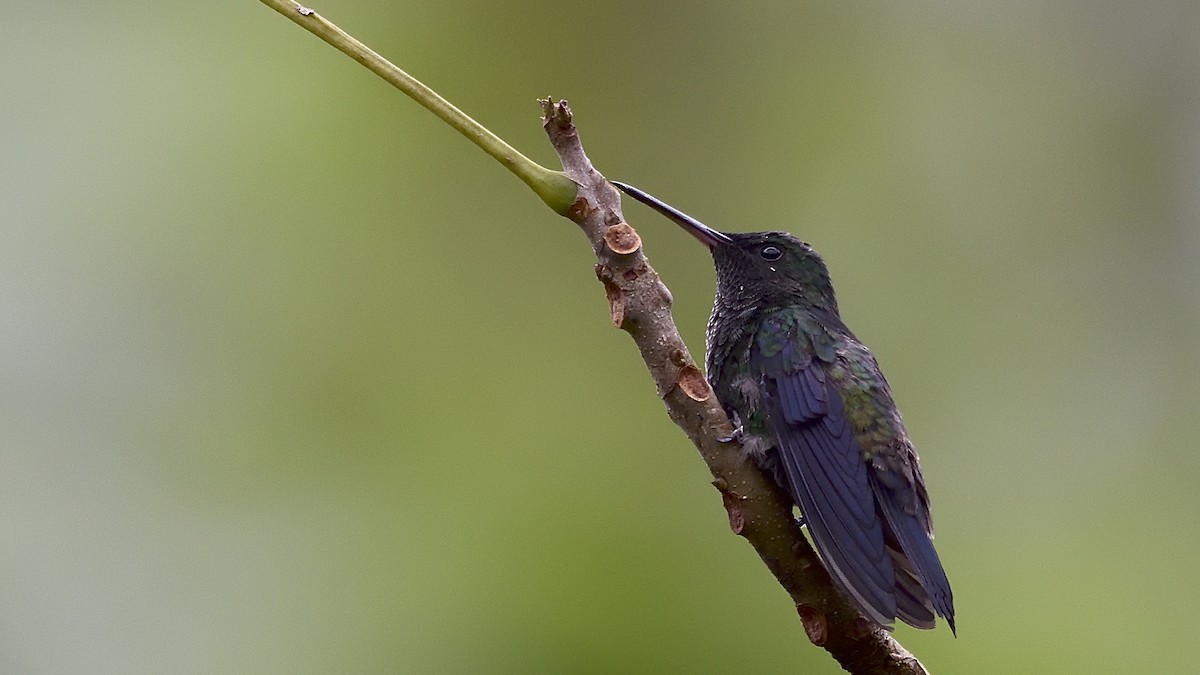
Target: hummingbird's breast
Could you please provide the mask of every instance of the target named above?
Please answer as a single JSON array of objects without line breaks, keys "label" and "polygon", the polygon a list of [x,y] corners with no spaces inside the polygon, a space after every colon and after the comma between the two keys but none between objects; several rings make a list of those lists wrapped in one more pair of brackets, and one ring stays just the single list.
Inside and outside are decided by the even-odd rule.
[{"label": "hummingbird's breast", "polygon": [[706,333],[706,367],[711,381],[715,371],[721,370],[721,366],[732,359],[731,366],[748,357],[750,339],[756,327],[757,305],[753,303],[747,303],[736,305],[723,301],[722,296],[718,295],[708,321]]}]

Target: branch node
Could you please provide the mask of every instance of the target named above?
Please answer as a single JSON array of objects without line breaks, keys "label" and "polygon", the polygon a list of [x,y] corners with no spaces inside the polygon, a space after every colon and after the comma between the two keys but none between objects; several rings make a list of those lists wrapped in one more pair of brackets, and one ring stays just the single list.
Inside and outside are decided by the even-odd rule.
[{"label": "branch node", "polygon": [[807,636],[814,645],[823,647],[828,637],[828,626],[825,614],[816,607],[809,604],[799,604],[796,608]]},{"label": "branch node", "polygon": [[611,268],[602,263],[595,265],[595,274],[603,285],[610,309],[610,318],[615,328],[624,328],[625,320],[625,302],[623,290],[615,283]]},{"label": "branch node", "polygon": [[722,497],[722,501],[728,515],[730,529],[736,535],[740,536],[744,533],[746,521],[744,512],[740,505],[741,497],[732,492],[727,482],[723,478],[719,478],[713,481],[713,485],[720,491]]},{"label": "branch node", "polygon": [[673,295],[667,286],[660,282],[658,285],[659,296],[665,307],[669,309],[673,306]]},{"label": "branch node", "polygon": [[855,639],[860,639],[870,636],[877,628],[868,620],[860,614],[854,619],[848,632],[848,635]]},{"label": "branch node", "polygon": [[735,535],[740,536],[743,534],[745,526],[745,517],[741,509],[731,504],[727,510],[729,517],[729,523],[731,530]]},{"label": "branch node", "polygon": [[683,392],[694,401],[701,402],[708,400],[712,395],[712,390],[699,368],[689,362],[681,368],[675,382]]},{"label": "branch node", "polygon": [[577,222],[587,219],[595,210],[587,198],[581,195],[571,204],[566,215],[570,219]]},{"label": "branch node", "polygon": [[641,240],[635,229],[627,223],[622,221],[607,228],[604,234],[604,239],[609,248],[614,252],[621,255],[626,255],[636,252],[641,246]]}]

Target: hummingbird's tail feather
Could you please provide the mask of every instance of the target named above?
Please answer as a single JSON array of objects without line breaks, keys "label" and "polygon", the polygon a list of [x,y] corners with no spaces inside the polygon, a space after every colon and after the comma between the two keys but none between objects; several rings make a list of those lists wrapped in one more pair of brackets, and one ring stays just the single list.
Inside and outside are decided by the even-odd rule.
[{"label": "hummingbird's tail feather", "polygon": [[907,512],[893,498],[883,497],[890,490],[879,484],[873,475],[876,492],[881,495],[879,503],[891,533],[900,545],[903,554],[927,595],[934,611],[945,619],[952,632],[956,635],[952,591],[947,577],[922,518]]},{"label": "hummingbird's tail feather", "polygon": [[925,590],[911,564],[904,554],[889,542],[888,549],[896,571],[896,586],[897,616],[906,623],[917,628],[932,629],[936,627],[934,611],[928,594]]}]

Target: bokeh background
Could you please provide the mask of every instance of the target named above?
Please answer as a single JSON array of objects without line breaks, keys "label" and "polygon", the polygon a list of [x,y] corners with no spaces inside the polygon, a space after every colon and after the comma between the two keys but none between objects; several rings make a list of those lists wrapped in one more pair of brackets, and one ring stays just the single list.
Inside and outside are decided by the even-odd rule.
[{"label": "bokeh background", "polygon": [[[789,601],[744,542],[731,534],[703,463],[665,415],[630,340],[611,325],[585,240],[490,159],[380,80],[258,2],[5,3],[0,65],[0,668],[4,673],[836,673],[836,665],[806,641]],[[1200,462],[1194,426],[1200,404],[1200,9],[1195,0],[1073,3],[1013,2],[384,2],[323,0],[317,8],[543,163],[555,162],[539,126],[536,96],[568,97],[597,168],[655,193],[720,229],[789,228],[824,252],[847,320],[879,356],[924,459],[943,556],[955,588],[961,636],[899,628],[896,635],[936,673],[1200,673],[1192,627],[1199,594]],[[668,222],[629,202],[626,211],[675,297],[677,319],[698,358],[714,281],[706,252]]]}]

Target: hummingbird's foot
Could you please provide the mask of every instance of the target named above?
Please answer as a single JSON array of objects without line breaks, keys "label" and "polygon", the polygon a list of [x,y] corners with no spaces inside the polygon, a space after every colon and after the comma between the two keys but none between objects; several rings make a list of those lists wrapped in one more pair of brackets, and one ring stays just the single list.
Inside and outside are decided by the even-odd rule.
[{"label": "hummingbird's foot", "polygon": [[742,443],[744,436],[743,427],[739,425],[733,429],[733,432],[728,436],[716,439],[721,443],[729,443],[733,442]]},{"label": "hummingbird's foot", "polygon": [[742,443],[745,437],[742,421],[736,412],[732,412],[727,410],[727,414],[729,414],[731,423],[734,428],[732,432],[729,436],[716,439],[722,443],[729,443],[733,442]]}]

